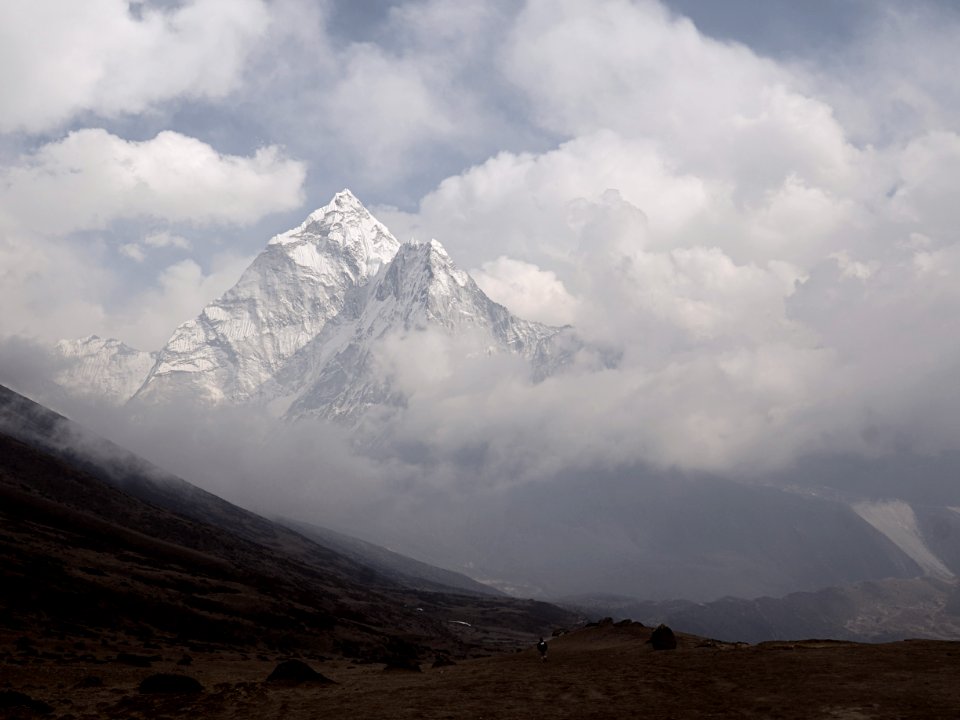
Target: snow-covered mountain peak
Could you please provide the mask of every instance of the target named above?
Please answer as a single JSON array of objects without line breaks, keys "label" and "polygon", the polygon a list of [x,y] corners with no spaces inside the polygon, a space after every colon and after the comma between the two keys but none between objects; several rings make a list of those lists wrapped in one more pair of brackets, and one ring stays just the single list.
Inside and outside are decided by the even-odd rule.
[{"label": "snow-covered mountain peak", "polygon": [[64,339],[57,342],[56,347],[57,351],[66,358],[82,358],[106,351],[123,355],[139,354],[139,351],[118,340],[110,338],[102,338],[94,333],[85,337],[77,339]]},{"label": "snow-covered mountain peak", "polygon": [[56,344],[56,349],[62,354],[67,357],[76,355],[83,351],[83,349],[92,346],[96,346],[103,347],[104,341],[95,333],[90,335],[76,339],[61,339]]},{"label": "snow-covered mountain peak", "polygon": [[322,227],[332,227],[335,223],[347,220],[352,216],[361,219],[372,218],[369,212],[348,188],[336,193],[329,203],[311,212],[300,226],[279,234],[270,240],[268,244],[285,244],[298,241],[300,235],[310,227],[315,231]]},{"label": "snow-covered mountain peak", "polygon": [[60,340],[56,345],[55,350],[65,364],[55,377],[57,383],[78,395],[97,396],[111,403],[123,403],[135,392],[149,372],[156,359],[156,353],[149,353],[137,350],[116,339],[102,338],[97,335],[90,335],[83,338],[72,340]]},{"label": "snow-covered mountain peak", "polygon": [[[469,307],[489,302],[467,273],[458,268],[444,248],[437,240],[421,243],[414,242],[401,245],[392,261],[381,273],[376,282],[373,298],[379,303],[395,304],[401,314],[406,315],[412,312],[443,316],[452,311],[457,314],[462,311],[473,312]],[[444,317],[449,321],[453,317]]]},{"label": "snow-covered mountain peak", "polygon": [[181,325],[161,352],[159,360],[138,394],[139,398],[185,394],[214,400],[245,401],[256,394],[259,387],[281,369],[288,359],[318,335],[328,321],[340,315],[353,292],[367,284],[395,255],[400,244],[347,189],[337,194],[330,203],[312,213],[300,226],[274,237],[232,288],[205,308],[197,318]]},{"label": "snow-covered mountain peak", "polygon": [[441,243],[435,240],[402,244],[391,262],[372,280],[355,315],[343,316],[327,327],[314,343],[308,345],[279,379],[273,395],[294,399],[285,416],[291,420],[314,414],[349,424],[358,423],[367,412],[378,407],[374,415],[382,419],[407,404],[408,394],[418,390],[396,376],[396,353],[418,347],[426,338],[435,343],[449,343],[467,358],[508,353],[520,356],[530,363],[531,377],[540,377],[563,362],[551,341],[561,330],[516,318],[507,309],[488,298],[468,274],[456,266]]},{"label": "snow-covered mountain peak", "polygon": [[[217,403],[264,402],[289,417],[315,413],[328,417],[358,417],[372,406],[402,404],[403,387],[395,386],[385,360],[395,342],[422,342],[424,329],[434,338],[447,337],[460,348],[477,346],[484,355],[508,352],[530,361],[533,377],[541,377],[560,366],[569,352],[554,341],[560,330],[519,319],[486,296],[469,275],[458,267],[438,240],[402,244],[346,189],[296,227],[273,238],[230,290],[177,328],[163,349],[151,357],[98,338],[85,338],[64,346],[61,354],[94,358],[77,363],[72,382],[80,384],[111,374],[102,368],[121,359],[133,361],[122,391],[140,401],[167,401],[182,398]],[[129,389],[139,376],[143,382]]]},{"label": "snow-covered mountain peak", "polygon": [[321,256],[346,259],[358,277],[371,276],[396,253],[399,243],[393,236],[362,204],[350,191],[345,189],[334,196],[330,203],[312,212],[300,226],[272,238],[267,246],[282,246],[299,265],[317,269]]}]

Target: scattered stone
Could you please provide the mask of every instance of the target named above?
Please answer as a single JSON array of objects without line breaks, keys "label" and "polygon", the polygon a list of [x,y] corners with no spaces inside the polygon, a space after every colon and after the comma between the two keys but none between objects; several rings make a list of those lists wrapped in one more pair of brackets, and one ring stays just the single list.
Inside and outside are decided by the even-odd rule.
[{"label": "scattered stone", "polygon": [[195,694],[203,692],[203,686],[195,679],[189,676],[166,673],[158,673],[145,678],[139,686],[139,693],[144,694]]},{"label": "scattered stone", "polygon": [[415,658],[393,657],[389,659],[384,668],[384,672],[392,672],[396,671],[409,672],[422,672],[420,664]]},{"label": "scattered stone", "polygon": [[561,628],[555,628],[552,632],[551,636],[555,638],[567,634],[568,630]]},{"label": "scattered stone", "polygon": [[396,671],[421,672],[419,660],[419,652],[417,646],[410,642],[398,637],[389,639],[385,651],[380,659],[386,666],[384,671]]},{"label": "scattered stone", "polygon": [[456,662],[451,659],[447,656],[443,655],[438,655],[432,664],[432,668],[437,668],[451,666],[456,665]]},{"label": "scattered stone", "polygon": [[613,625],[613,621],[612,617],[607,616],[597,621],[587,623],[584,627],[589,628],[600,627]]},{"label": "scattered stone", "polygon": [[297,684],[309,682],[314,683],[332,683],[333,681],[313,669],[304,662],[297,660],[289,660],[279,663],[268,677],[267,682],[274,683]]},{"label": "scattered stone", "polygon": [[22,654],[34,656],[38,655],[38,651],[34,646],[32,639],[25,636],[21,636],[14,643],[17,650]]},{"label": "scattered stone", "polygon": [[185,653],[177,662],[177,666],[188,666],[192,664],[193,660],[191,656]]},{"label": "scattered stone", "polygon": [[654,650],[672,650],[677,648],[677,640],[671,628],[663,624],[659,624],[653,631],[648,641],[652,646]]},{"label": "scattered stone", "polygon": [[53,707],[44,702],[37,700],[22,692],[5,690],[7,691],[0,691],[0,709],[25,708],[37,714],[48,714],[53,711]]},{"label": "scattered stone", "polygon": [[149,656],[132,654],[132,653],[121,652],[116,657],[115,662],[136,667],[140,667],[147,668],[151,667],[153,662],[159,661],[162,659],[160,655]]}]

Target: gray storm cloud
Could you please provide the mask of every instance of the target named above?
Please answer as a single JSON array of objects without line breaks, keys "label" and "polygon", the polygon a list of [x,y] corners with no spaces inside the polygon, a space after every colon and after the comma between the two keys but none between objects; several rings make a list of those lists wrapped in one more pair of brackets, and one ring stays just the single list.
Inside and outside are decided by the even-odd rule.
[{"label": "gray storm cloud", "polygon": [[[382,204],[373,211],[401,240],[438,238],[490,296],[526,318],[573,325],[587,344],[566,372],[537,383],[511,358],[488,356],[437,333],[391,337],[378,348],[378,361],[409,397],[405,410],[384,420],[373,449],[361,450],[343,430],[317,422],[282,427],[248,409],[170,410],[131,419],[121,410],[73,406],[102,432],[164,466],[244,504],[389,526],[389,516],[416,518],[418,502],[438,507],[574,472],[642,466],[787,483],[796,464],[822,455],[950,457],[960,449],[960,405],[953,376],[960,361],[960,244],[960,138],[955,131],[960,103],[948,73],[957,12],[932,4],[914,12],[879,3],[857,35],[825,57],[775,58],[708,35],[661,3],[623,0],[503,3],[482,11],[439,0],[397,4],[361,37],[337,36],[331,8],[289,0],[269,5],[248,1],[222,32],[230,52],[200,72],[157,86],[112,66],[102,72],[137,86],[126,95],[96,81],[62,97],[46,84],[43,108],[5,106],[4,127],[21,129],[0,170],[11,205],[0,213],[4,315],[0,335],[28,334],[48,340],[98,331],[134,341],[162,338],[223,290],[268,236],[300,222],[285,219],[304,194],[317,206],[344,184]],[[194,1],[179,25],[160,10],[141,26],[127,17],[120,25],[204,57],[185,32],[202,12],[216,20],[226,5]],[[134,223],[147,214],[151,225],[118,243],[118,221]],[[172,126],[162,135],[136,115],[149,106]],[[133,291],[120,282],[133,263],[148,279]],[[204,102],[189,120],[164,104]],[[190,242],[150,244],[159,231],[179,238],[186,225]],[[38,134],[54,126],[72,129],[58,140]],[[16,45],[5,50],[29,59],[33,50]],[[52,198],[61,200],[58,214],[44,214]],[[152,265],[159,251],[181,254]]]}]

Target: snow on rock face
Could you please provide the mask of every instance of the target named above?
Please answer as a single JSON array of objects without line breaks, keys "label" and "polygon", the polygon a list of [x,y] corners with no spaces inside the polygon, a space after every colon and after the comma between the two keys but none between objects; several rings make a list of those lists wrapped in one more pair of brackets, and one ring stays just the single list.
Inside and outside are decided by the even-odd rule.
[{"label": "snow on rock face", "polygon": [[159,354],[158,361],[136,396],[141,399],[160,399],[186,395],[214,401],[242,402],[251,398],[262,384],[274,376],[288,359],[317,335],[327,322],[343,310],[349,291],[366,283],[396,252],[400,243],[377,221],[347,189],[337,194],[330,204],[312,213],[301,226],[273,238],[229,292],[206,307],[197,318],[182,324]]},{"label": "snow on rock face", "polygon": [[[580,344],[570,331],[521,320],[487,297],[468,274],[457,267],[439,242],[400,244],[348,190],[338,193],[328,205],[311,213],[300,226],[274,237],[230,290],[176,330],[163,349],[122,376],[111,391],[121,400],[132,397],[144,402],[167,401],[183,398],[211,402],[267,404],[272,413],[292,418],[315,415],[353,422],[373,407],[396,408],[406,403],[403,384],[396,381],[394,368],[383,361],[390,343],[400,338],[402,349],[393,348],[393,358],[408,366],[431,353],[423,344],[429,339],[443,347],[453,365],[466,358],[509,354],[527,361],[531,378],[540,379],[564,366],[577,351]],[[73,380],[82,385],[86,379],[120,373],[113,364]],[[430,369],[419,373],[430,383]]]},{"label": "snow on rock face", "polygon": [[55,377],[56,382],[74,394],[85,396],[95,396],[114,404],[122,404],[140,387],[156,360],[156,354],[136,350],[115,339],[103,339],[95,335],[76,340],[61,340],[54,349],[65,362],[65,366]]},{"label": "snow on rock face", "polygon": [[950,579],[954,577],[953,573],[927,546],[919,529],[915,513],[909,504],[900,500],[875,502],[861,502],[853,505],[854,511],[862,518],[889,539],[922,568],[927,575],[943,579]]},{"label": "snow on rock face", "polygon": [[439,242],[433,240],[428,243],[402,245],[393,260],[372,280],[356,316],[345,314],[329,325],[314,342],[304,348],[278,380],[275,392],[279,395],[297,396],[287,413],[288,418],[316,415],[353,422],[373,406],[395,407],[403,405],[406,398],[379,362],[388,343],[398,338],[414,343],[428,338],[429,330],[451,340],[470,338],[474,350],[488,354],[510,352],[534,363],[543,354],[542,347],[562,330],[515,317],[504,307],[490,300],[467,273],[457,267]]},{"label": "snow on rock face", "polygon": [[528,353],[540,340],[558,331],[541,324],[521,320],[486,296],[469,275],[456,266],[439,242],[432,240],[427,244],[405,244],[377,280],[360,322],[367,334],[375,333],[377,328],[423,329],[432,325],[454,330],[468,326],[487,329],[498,343],[523,354]]}]

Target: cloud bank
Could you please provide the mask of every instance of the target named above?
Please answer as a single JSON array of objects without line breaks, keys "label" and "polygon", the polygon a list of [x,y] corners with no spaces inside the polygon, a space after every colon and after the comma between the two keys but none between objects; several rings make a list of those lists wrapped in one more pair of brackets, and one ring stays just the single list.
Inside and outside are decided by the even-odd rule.
[{"label": "cloud bank", "polygon": [[[615,371],[589,372],[571,381],[517,389],[508,384],[490,405],[476,397],[477,408],[497,408],[482,426],[497,429],[523,447],[551,447],[544,455],[561,456],[580,437],[604,438],[583,463],[653,459],[665,465],[757,476],[806,454],[848,451],[870,455],[908,451],[936,453],[955,449],[953,395],[945,380],[960,359],[954,342],[956,209],[948,199],[955,183],[957,133],[937,126],[954,111],[950,93],[935,102],[926,88],[941,82],[925,73],[915,94],[898,93],[913,109],[894,134],[866,127],[849,103],[833,107],[843,72],[821,84],[826,68],[801,67],[758,56],[744,46],[712,40],[662,5],[613,0],[599,4],[529,2],[516,19],[498,55],[501,70],[529,104],[529,118],[562,140],[547,152],[503,152],[440,183],[412,213],[387,213],[387,223],[404,234],[445,239],[454,256],[479,269],[478,277],[493,297],[543,316],[545,272],[562,316],[590,340],[616,348],[624,359]],[[849,52],[868,54],[880,63],[858,79],[882,116],[890,98],[874,95],[873,77],[887,83],[903,77],[903,57],[879,53],[941,36],[930,20],[885,9],[867,42]],[[457,423],[444,416],[448,434]]]},{"label": "cloud bank", "polygon": [[[62,135],[13,141],[0,174],[6,232],[0,243],[5,334],[30,331],[48,337],[106,331],[150,350],[223,288],[272,233],[293,225],[328,196],[312,193],[350,185],[400,239],[437,237],[489,294],[522,316],[574,327],[600,351],[579,357],[568,375],[532,385],[511,363],[450,363],[454,350],[441,340],[400,338],[382,350],[411,395],[404,421],[391,429],[391,472],[416,484],[415,473],[394,467],[415,457],[427,485],[480,476],[488,486],[547,475],[559,468],[637,462],[756,478],[814,454],[944,453],[958,450],[957,346],[960,137],[956,131],[960,101],[949,73],[959,16],[948,6],[873,4],[852,36],[823,55],[774,57],[737,42],[713,39],[665,3],[623,0],[496,3],[478,9],[440,0],[394,4],[352,35],[336,31],[337,6],[292,1],[225,5],[211,0],[166,7],[97,4],[81,19],[59,18],[54,28],[79,58],[67,92],[52,82],[48,59],[18,41],[7,46],[41,90],[31,105],[21,85],[9,85],[1,127],[30,135],[63,126]],[[185,60],[158,80],[157,47]],[[90,33],[98,12],[119,28],[110,40]],[[14,4],[23,27],[40,22],[38,11]],[[147,277],[135,293],[123,285],[130,267]],[[128,236],[125,225],[145,216],[153,223]],[[216,44],[196,31],[217,27]],[[159,121],[172,128],[141,133]]]},{"label": "cloud bank", "polygon": [[50,235],[62,235],[72,231],[104,229],[118,219],[148,216],[174,223],[213,223],[243,225],[256,221],[268,213],[298,207],[303,201],[301,190],[305,172],[303,163],[285,158],[276,146],[262,147],[251,157],[222,155],[207,144],[168,130],[144,142],[129,142],[98,128],[71,132],[65,139],[45,145],[2,172],[0,202],[7,210],[7,222],[25,230]]},{"label": "cloud bank", "polygon": [[0,10],[0,131],[46,131],[58,127],[79,113],[91,112],[106,116],[144,112],[177,98],[221,98],[239,86],[245,62],[254,44],[270,24],[270,10],[261,0],[194,0],[170,7],[157,3],[96,0],[79,4],[42,0],[12,0]]}]

